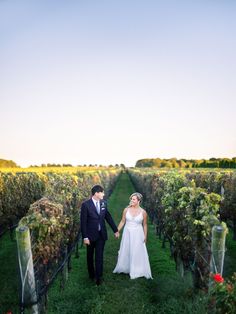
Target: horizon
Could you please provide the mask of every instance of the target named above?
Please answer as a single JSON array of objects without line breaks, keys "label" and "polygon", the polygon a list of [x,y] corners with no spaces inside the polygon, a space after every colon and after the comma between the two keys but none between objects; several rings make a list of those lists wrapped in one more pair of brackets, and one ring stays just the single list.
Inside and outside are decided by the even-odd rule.
[{"label": "horizon", "polygon": [[[85,164],[87,163],[81,164],[76,164],[64,163],[60,164],[54,163],[34,164],[23,166],[17,163],[14,160],[10,159],[6,159],[0,158],[0,160],[15,162],[16,163],[17,167],[21,168],[46,167],[95,167],[108,167],[112,166],[116,167],[116,165],[120,166],[123,165],[126,167],[136,167],[136,163],[141,160],[152,159],[157,159],[166,160],[166,161],[175,159],[178,161],[182,160],[191,161],[209,161],[212,159],[216,160],[223,159],[227,159],[231,160],[236,159],[236,157],[231,157],[233,158],[227,157],[212,157],[207,159],[203,158],[198,159],[190,158],[191,159],[183,158],[178,158],[174,157],[170,158],[162,158],[157,157],[153,158],[142,158],[136,161],[134,165],[125,165],[127,164],[117,162],[113,164],[97,164],[99,163],[91,164]],[[5,167],[8,168],[10,167]]]},{"label": "horizon", "polygon": [[0,2],[0,35],[2,46],[0,53],[0,112],[1,116],[0,135],[0,156],[4,159],[11,159],[22,166],[52,163],[59,164],[123,164],[133,167],[138,160],[148,158],[206,159],[215,158],[233,158],[236,154],[236,92],[236,59],[236,2],[223,2],[210,0],[191,3],[185,0],[164,2],[159,0],[137,1],[100,1],[80,2],[73,0],[69,3],[54,0],[35,2],[24,0],[20,2],[14,0]]}]

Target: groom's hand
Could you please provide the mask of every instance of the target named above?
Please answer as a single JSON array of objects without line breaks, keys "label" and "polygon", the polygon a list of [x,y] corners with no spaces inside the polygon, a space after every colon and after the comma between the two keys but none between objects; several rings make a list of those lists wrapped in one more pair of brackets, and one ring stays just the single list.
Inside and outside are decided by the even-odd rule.
[{"label": "groom's hand", "polygon": [[119,232],[116,232],[115,235],[115,236],[118,240],[119,236]]},{"label": "groom's hand", "polygon": [[84,239],[84,244],[86,245],[90,245],[90,240],[87,238]]}]

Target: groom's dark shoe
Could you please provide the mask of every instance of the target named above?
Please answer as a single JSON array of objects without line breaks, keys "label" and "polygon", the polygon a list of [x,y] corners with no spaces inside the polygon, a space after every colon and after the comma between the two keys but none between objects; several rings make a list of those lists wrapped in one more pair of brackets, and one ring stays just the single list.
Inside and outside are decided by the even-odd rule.
[{"label": "groom's dark shoe", "polygon": [[96,285],[99,286],[102,284],[102,279],[100,278],[98,279],[96,279]]},{"label": "groom's dark shoe", "polygon": [[95,275],[94,272],[89,272],[89,279],[93,281],[95,279]]},{"label": "groom's dark shoe", "polygon": [[89,279],[92,281],[94,281],[95,277],[93,276],[89,276]]}]

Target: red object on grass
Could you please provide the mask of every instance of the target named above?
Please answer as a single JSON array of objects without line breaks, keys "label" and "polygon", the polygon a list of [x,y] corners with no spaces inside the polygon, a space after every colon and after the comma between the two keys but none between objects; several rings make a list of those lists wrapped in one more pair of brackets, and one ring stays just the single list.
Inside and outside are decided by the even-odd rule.
[{"label": "red object on grass", "polygon": [[213,275],[213,279],[217,282],[219,283],[223,283],[224,282],[224,278],[220,275],[222,274],[216,273],[218,274]]}]

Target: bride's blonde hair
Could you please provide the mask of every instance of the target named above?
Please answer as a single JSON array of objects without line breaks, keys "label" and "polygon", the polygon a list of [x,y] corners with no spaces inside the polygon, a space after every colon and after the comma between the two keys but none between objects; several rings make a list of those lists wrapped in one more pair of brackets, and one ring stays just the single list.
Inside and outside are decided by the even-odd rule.
[{"label": "bride's blonde hair", "polygon": [[136,192],[132,194],[131,195],[129,199],[130,199],[131,201],[132,197],[136,196],[139,202],[141,203],[143,198],[142,194],[140,193]]}]

